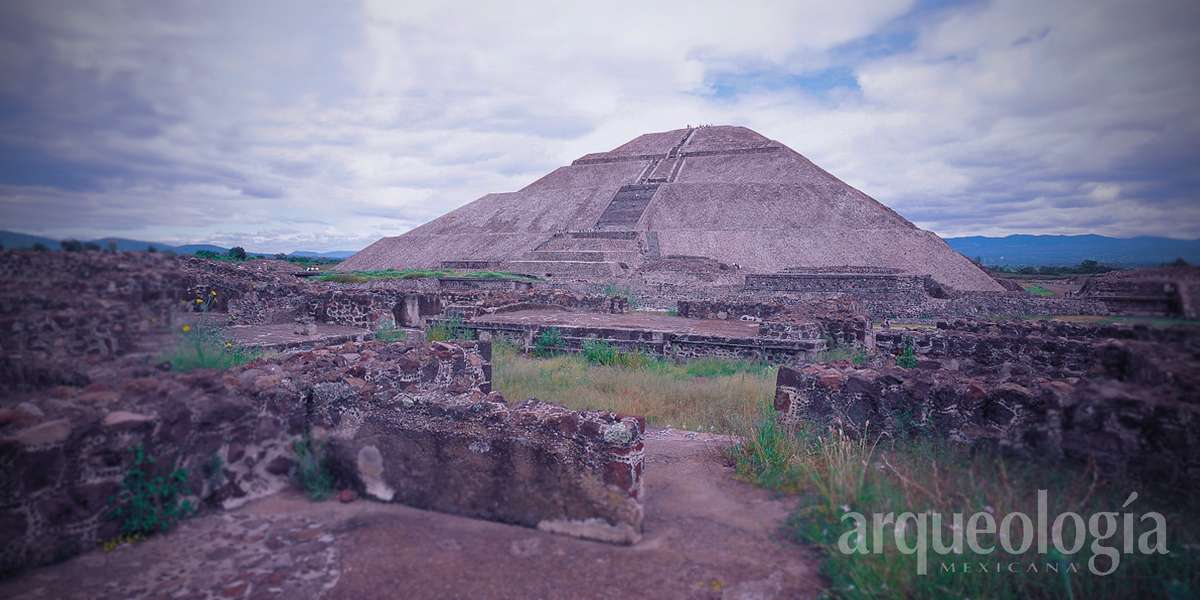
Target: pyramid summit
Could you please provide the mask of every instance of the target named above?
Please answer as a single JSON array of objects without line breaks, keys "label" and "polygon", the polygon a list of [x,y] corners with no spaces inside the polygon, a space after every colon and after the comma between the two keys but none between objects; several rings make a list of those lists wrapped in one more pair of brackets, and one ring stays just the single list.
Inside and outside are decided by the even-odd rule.
[{"label": "pyramid summit", "polygon": [[776,273],[795,268],[872,268],[917,275],[929,275],[940,284],[965,291],[1001,291],[998,283],[934,234],[920,229],[891,209],[825,171],[789,147],[741,126],[707,126],[644,134],[608,152],[587,154],[515,192],[489,194],[404,234],[377,241],[340,265],[341,270],[423,267],[487,267],[546,276],[614,280],[633,275],[644,260],[675,256],[700,257],[735,265],[747,273]]}]

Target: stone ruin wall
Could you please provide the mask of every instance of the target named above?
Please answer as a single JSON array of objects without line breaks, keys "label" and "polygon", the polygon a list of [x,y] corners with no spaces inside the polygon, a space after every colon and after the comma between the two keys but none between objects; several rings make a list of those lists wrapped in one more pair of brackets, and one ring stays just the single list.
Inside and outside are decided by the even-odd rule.
[{"label": "stone ruin wall", "polygon": [[137,445],[157,459],[158,475],[185,468],[187,497],[204,511],[231,507],[286,487],[294,466],[292,442],[307,436],[327,445],[339,480],[371,498],[617,543],[633,543],[641,535],[644,420],[601,412],[573,411],[531,400],[512,407],[490,389],[490,347],[487,343],[419,344],[360,342],[287,355],[223,372],[163,373],[148,367],[84,387],[58,386],[43,393],[6,398],[0,413],[0,570],[9,571],[61,559],[120,535],[120,525],[107,515]]},{"label": "stone ruin wall", "polygon": [[1190,319],[1200,319],[1200,267],[1180,266],[1119,271],[1088,277],[1078,293],[1079,297],[1100,301],[1111,307],[1114,313],[1148,316],[1170,317]]},{"label": "stone ruin wall", "polygon": [[131,253],[0,251],[0,275],[6,283],[0,291],[0,391],[58,384],[77,384],[87,382],[86,366],[135,350],[140,338],[171,327],[175,312],[182,310],[198,280],[186,270],[171,268],[175,259],[159,254]]},{"label": "stone ruin wall", "polygon": [[828,345],[862,346],[870,344],[873,337],[871,322],[858,303],[842,298],[833,298],[788,304],[717,299],[705,300],[680,300],[677,304],[677,314],[684,318],[727,320],[746,320],[759,322],[759,335],[764,338],[783,339],[801,339],[824,338]]},{"label": "stone ruin wall", "polygon": [[958,321],[939,324],[937,331],[887,330],[877,333],[876,347],[887,356],[913,341],[919,361],[913,370],[895,367],[853,368],[848,364],[780,368],[775,404],[782,422],[791,426],[801,423],[839,427],[853,435],[928,436],[971,446],[986,446],[1028,457],[1090,458],[1113,470],[1191,482],[1200,481],[1200,407],[1193,390],[1200,389],[1200,341],[1194,329],[1188,331],[1043,322],[1003,324]]},{"label": "stone ruin wall", "polygon": [[[697,358],[714,358],[761,361],[779,364],[806,362],[828,348],[825,340],[818,338],[789,339],[756,337],[752,338],[736,338],[658,331],[574,326],[476,322],[466,322],[458,325],[480,339],[491,340],[503,340],[529,352],[535,349],[537,339],[545,330],[558,329],[564,345],[557,350],[568,352],[580,352],[586,343],[594,341],[607,343],[623,351],[636,351],[677,361],[684,361]],[[449,324],[446,320],[430,320],[430,325]]]},{"label": "stone ruin wall", "polygon": [[973,447],[988,447],[1032,459],[1063,458],[1090,460],[1115,471],[1194,484],[1200,480],[1200,407],[1177,397],[1166,399],[1140,384],[1039,379],[1025,385],[984,378],[962,378],[919,369],[846,370],[812,366],[799,369],[783,366],[778,375],[775,406],[783,423],[838,427],[853,436],[930,437]]}]

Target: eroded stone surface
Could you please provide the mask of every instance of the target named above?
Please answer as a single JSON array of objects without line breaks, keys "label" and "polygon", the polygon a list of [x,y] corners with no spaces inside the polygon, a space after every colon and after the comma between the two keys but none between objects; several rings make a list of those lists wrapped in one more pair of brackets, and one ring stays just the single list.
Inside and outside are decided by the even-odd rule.
[{"label": "eroded stone surface", "polygon": [[646,437],[646,460],[656,474],[646,482],[647,521],[641,541],[631,546],[598,543],[526,528],[420,510],[397,504],[366,501],[314,503],[291,491],[254,501],[230,512],[195,517],[167,535],[108,553],[98,550],[0,582],[0,597],[25,599],[140,598],[266,598],[346,600],[476,598],[519,598],[576,599],[643,598],[717,600],[731,597],[788,600],[816,597],[822,589],[816,553],[780,537],[779,525],[791,509],[790,501],[733,479],[732,469],[718,460],[720,445],[731,443],[729,437],[673,430],[650,430]]}]

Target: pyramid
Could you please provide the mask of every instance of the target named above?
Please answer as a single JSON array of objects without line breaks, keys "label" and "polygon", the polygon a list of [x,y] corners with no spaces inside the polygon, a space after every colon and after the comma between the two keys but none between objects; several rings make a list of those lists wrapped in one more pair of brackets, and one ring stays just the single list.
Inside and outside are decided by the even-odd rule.
[{"label": "pyramid", "polygon": [[631,275],[645,258],[676,256],[704,257],[735,265],[750,273],[776,273],[791,268],[871,267],[933,277],[938,283],[963,291],[1003,291],[997,282],[931,232],[920,230],[900,215],[815,165],[802,155],[747,128],[735,126],[708,126],[644,134],[608,152],[588,154],[555,170],[516,192],[492,193],[402,235],[378,240],[338,266],[342,270],[427,267],[495,268],[535,274],[608,280]]}]

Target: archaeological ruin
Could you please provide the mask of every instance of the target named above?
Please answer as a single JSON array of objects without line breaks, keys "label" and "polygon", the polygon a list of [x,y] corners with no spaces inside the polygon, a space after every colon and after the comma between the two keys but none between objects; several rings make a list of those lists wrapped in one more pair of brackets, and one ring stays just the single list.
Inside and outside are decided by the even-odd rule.
[{"label": "archaeological ruin", "polygon": [[[160,253],[0,251],[0,540],[0,572],[13,575],[129,538],[112,514],[115,499],[128,498],[131,468],[176,482],[172,497],[186,501],[189,513],[231,519],[295,486],[315,452],[330,470],[329,493],[549,533],[547,547],[578,539],[664,554],[655,560],[680,561],[657,536],[682,529],[727,528],[742,510],[679,515],[679,492],[750,494],[689,479],[691,472],[721,473],[710,447],[737,440],[649,427],[645,415],[570,409],[533,398],[505,397],[493,389],[493,347],[528,354],[576,354],[596,345],[672,364],[704,359],[744,361],[776,369],[772,418],[786,431],[804,427],[833,429],[859,439],[933,439],[1025,460],[1100,465],[1109,473],[1187,487],[1200,482],[1200,328],[1195,325],[1198,269],[1186,266],[1117,272],[1088,278],[1077,291],[1045,298],[998,280],[937,238],[783,146],[742,127],[704,127],[646,134],[609,152],[588,154],[514,193],[491,194],[401,236],[381,240],[326,273],[312,274],[281,260],[221,261]],[[199,330],[218,336],[226,352],[250,353],[237,365],[183,371],[165,356]],[[812,578],[764,574],[758,566],[739,563],[749,584],[801,590]],[[741,554],[802,562],[776,548],[770,532],[758,531]],[[253,571],[253,586],[231,577],[227,597],[246,597],[282,574]],[[300,547],[324,548],[313,535],[292,532]],[[637,568],[619,554],[606,554],[622,571]],[[338,535],[367,528],[348,516]],[[645,490],[665,480],[661,504]],[[588,546],[574,546],[554,556],[586,555]],[[517,539],[502,552],[532,553]],[[703,554],[707,539],[679,547]],[[682,455],[670,454],[693,440],[705,441]]]}]

